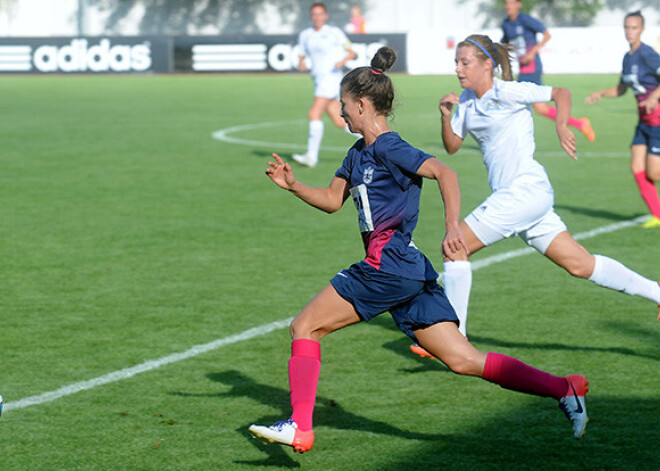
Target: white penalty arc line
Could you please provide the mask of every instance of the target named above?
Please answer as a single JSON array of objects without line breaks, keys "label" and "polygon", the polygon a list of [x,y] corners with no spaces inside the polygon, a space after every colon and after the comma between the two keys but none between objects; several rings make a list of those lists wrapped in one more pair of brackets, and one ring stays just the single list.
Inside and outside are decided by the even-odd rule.
[{"label": "white penalty arc line", "polygon": [[[291,143],[252,139],[239,138],[231,135],[238,133],[245,132],[251,133],[256,130],[283,126],[300,125],[306,124],[309,121],[301,120],[283,120],[234,126],[216,131],[212,133],[212,137],[220,141],[235,144],[257,147],[261,147],[276,150],[282,149],[304,151],[307,149],[306,145]],[[578,158],[630,158],[629,152],[622,152],[586,151],[578,150]],[[562,151],[537,151],[534,155],[538,157],[569,157]],[[340,146],[323,146],[322,150],[337,152],[346,152],[350,146],[338,147]],[[469,153],[480,154],[477,150],[468,150],[463,153]]]},{"label": "white penalty arc line", "polygon": [[[51,402],[79,392],[86,391],[107,384],[127,379],[139,374],[155,370],[162,367],[198,356],[218,349],[225,346],[262,336],[288,326],[294,318],[289,318],[249,329],[241,333],[215,340],[211,342],[194,346],[182,352],[176,353],[154,360],[150,360],[135,366],[115,371],[89,380],[77,382],[43,394],[28,397],[5,404],[5,411],[19,410],[27,407]],[[646,220],[648,215],[612,224],[574,235],[575,240],[583,240],[634,226]],[[529,247],[503,253],[472,262],[472,271],[535,252],[535,249]]]}]

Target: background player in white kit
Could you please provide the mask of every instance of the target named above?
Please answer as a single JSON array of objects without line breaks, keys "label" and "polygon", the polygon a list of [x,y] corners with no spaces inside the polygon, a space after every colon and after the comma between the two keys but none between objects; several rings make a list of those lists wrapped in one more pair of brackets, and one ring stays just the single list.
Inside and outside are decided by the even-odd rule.
[{"label": "background player in white kit", "polygon": [[[488,36],[472,35],[457,45],[456,72],[463,90],[460,98],[453,92],[440,99],[443,144],[449,154],[457,153],[468,133],[472,135],[481,148],[493,193],[460,223],[468,251],[452,260],[445,259],[443,281],[446,293],[459,318],[461,332],[466,335],[467,310],[472,278],[469,256],[486,246],[516,235],[574,276],[591,280],[595,284],[629,294],[641,296],[660,304],[660,285],[634,272],[615,260],[604,256],[591,254],[573,238],[553,208],[554,200],[553,190],[545,170],[533,157],[535,149],[531,103],[554,101],[557,107],[557,132],[561,146],[569,156],[576,159],[576,139],[567,124],[571,109],[570,92],[566,89],[538,85],[526,82],[513,82],[509,56],[510,46],[494,43]],[[498,66],[502,68],[502,81],[493,75]],[[411,349],[418,354],[426,356],[424,351],[413,345]],[[453,105],[458,105],[455,115],[451,117]]]},{"label": "background player in white kit", "polygon": [[311,62],[311,73],[315,84],[314,101],[308,112],[309,120],[309,132],[307,152],[303,154],[293,154],[292,158],[300,164],[312,167],[316,166],[318,159],[318,154],[324,131],[324,126],[321,117],[325,111],[336,126],[349,132],[346,124],[341,115],[340,105],[338,100],[343,67],[348,61],[357,57],[356,53],[350,48],[351,44],[344,32],[339,28],[326,24],[328,17],[326,6],[322,3],[314,3],[310,9],[310,16],[313,26],[302,31],[299,36],[300,55],[299,60],[299,69],[303,71],[308,70],[304,60],[307,56]]}]

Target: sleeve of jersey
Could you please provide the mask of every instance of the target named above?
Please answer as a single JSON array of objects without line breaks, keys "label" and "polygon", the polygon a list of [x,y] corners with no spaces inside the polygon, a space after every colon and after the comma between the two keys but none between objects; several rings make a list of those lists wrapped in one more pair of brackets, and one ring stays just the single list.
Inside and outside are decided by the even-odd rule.
[{"label": "sleeve of jersey", "polygon": [[651,70],[654,71],[656,76],[660,77],[660,55],[656,51],[649,47],[648,49],[645,49],[646,54],[643,54],[642,57],[644,61]]},{"label": "sleeve of jersey", "polygon": [[506,86],[502,90],[500,96],[502,101],[517,104],[525,105],[540,102],[546,102],[551,100],[553,86],[538,85],[530,82],[506,82]]},{"label": "sleeve of jersey", "polygon": [[341,29],[337,28],[336,30],[338,43],[347,51],[351,49],[352,42],[351,44],[351,42],[346,35]]},{"label": "sleeve of jersey", "polygon": [[306,54],[304,40],[305,31],[303,31],[299,34],[298,39],[299,55],[301,56],[305,56]]},{"label": "sleeve of jersey", "polygon": [[524,25],[529,29],[537,33],[543,32],[547,29],[544,24],[540,21],[528,15],[521,18]]},{"label": "sleeve of jersey", "polygon": [[451,120],[451,128],[454,134],[460,138],[465,139],[467,132],[465,125],[465,106],[463,103],[459,103],[455,113]]},{"label": "sleeve of jersey", "polygon": [[348,154],[344,159],[340,168],[335,172],[335,176],[343,179],[350,182],[350,178],[352,166],[352,162],[353,160],[351,156],[352,152],[349,150]]}]

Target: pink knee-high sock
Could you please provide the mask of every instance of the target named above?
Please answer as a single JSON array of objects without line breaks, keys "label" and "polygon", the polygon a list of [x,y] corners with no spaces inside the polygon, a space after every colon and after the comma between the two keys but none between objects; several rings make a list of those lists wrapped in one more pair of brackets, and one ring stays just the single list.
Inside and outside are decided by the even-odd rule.
[{"label": "pink knee-high sock", "polygon": [[292,355],[288,363],[291,407],[293,411],[291,416],[301,431],[311,430],[313,413],[316,400],[316,394],[320,371],[321,361],[320,343],[310,339],[299,339],[292,342]]},{"label": "pink knee-high sock", "polygon": [[648,179],[644,170],[635,174],[634,175],[637,184],[642,197],[653,216],[660,218],[660,199],[654,182]]},{"label": "pink knee-high sock", "polygon": [[559,400],[567,394],[568,384],[566,378],[555,376],[532,367],[514,358],[501,354],[490,352],[487,356],[484,372],[481,378],[499,385],[503,388],[544,397],[552,397]]},{"label": "pink knee-high sock", "polygon": [[[580,129],[582,129],[583,123],[579,120],[571,116],[569,118],[568,125]],[[556,121],[557,114],[557,110],[556,107],[548,106],[548,110],[546,116],[547,117],[551,119]]]}]

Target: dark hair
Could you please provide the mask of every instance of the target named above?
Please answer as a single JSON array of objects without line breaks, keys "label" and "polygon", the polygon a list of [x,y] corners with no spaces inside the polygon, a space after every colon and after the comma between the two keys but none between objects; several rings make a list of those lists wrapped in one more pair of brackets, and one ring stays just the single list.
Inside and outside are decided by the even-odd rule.
[{"label": "dark hair", "polygon": [[372,59],[369,67],[361,67],[354,69],[344,76],[341,82],[341,89],[343,93],[349,94],[356,99],[364,97],[368,98],[374,105],[377,112],[386,116],[390,116],[392,109],[392,104],[394,97],[394,89],[390,78],[383,73],[392,67],[397,58],[396,52],[392,48],[386,47],[381,47],[376,53]]},{"label": "dark hair", "polygon": [[[499,66],[502,72],[502,79],[508,81],[513,80],[510,54],[514,51],[514,47],[509,44],[494,43],[489,37],[485,35],[473,34],[457,45],[457,48],[469,46],[475,50],[475,56],[482,61],[494,62],[494,69]],[[473,43],[476,43],[484,49],[483,50]],[[490,57],[483,51],[487,51]]]},{"label": "dark hair", "polygon": [[327,14],[327,8],[325,4],[321,2],[315,2],[317,3],[313,3],[310,7],[310,12],[313,8],[317,7],[319,7],[322,8]]},{"label": "dark hair", "polygon": [[642,26],[644,26],[645,22],[645,20],[641,12],[641,10],[637,10],[629,13],[625,15],[624,20],[624,24],[626,20],[631,17],[636,17],[640,18],[642,22]]}]

